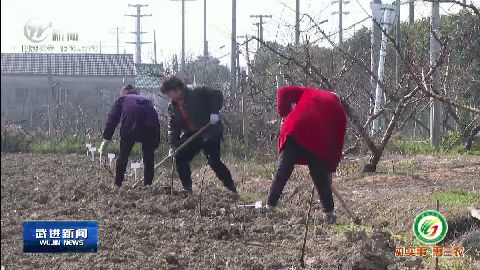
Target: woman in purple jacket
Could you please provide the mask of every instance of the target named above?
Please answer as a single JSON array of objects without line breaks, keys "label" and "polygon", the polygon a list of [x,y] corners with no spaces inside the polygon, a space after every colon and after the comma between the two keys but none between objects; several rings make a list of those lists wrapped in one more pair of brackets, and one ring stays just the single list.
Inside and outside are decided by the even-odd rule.
[{"label": "woman in purple jacket", "polygon": [[142,142],[142,148],[144,167],[144,185],[151,185],[153,180],[154,172],[154,153],[159,144],[160,136],[160,128],[158,115],[151,101],[139,94],[137,90],[131,85],[127,85],[121,89],[121,96],[117,99],[108,115],[108,119],[106,125],[103,135],[103,141],[100,149],[102,150],[111,139],[119,122],[121,122],[120,133],[120,153],[116,165],[116,169],[115,186],[120,187],[123,181],[129,156],[135,142]]}]

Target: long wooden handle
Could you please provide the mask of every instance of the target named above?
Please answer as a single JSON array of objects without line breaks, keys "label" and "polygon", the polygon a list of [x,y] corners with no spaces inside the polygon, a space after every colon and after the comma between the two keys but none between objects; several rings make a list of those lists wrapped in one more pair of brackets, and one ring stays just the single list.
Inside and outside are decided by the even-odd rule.
[{"label": "long wooden handle", "polygon": [[176,155],[178,152],[184,148],[210,126],[211,126],[211,124],[210,122],[204,126],[193,135],[189,138],[181,145],[176,149],[172,155],[169,155],[157,164],[156,164],[154,169],[157,170],[160,165],[171,157]]},{"label": "long wooden handle", "polygon": [[[176,149],[172,155],[169,155],[167,156],[161,161],[157,164],[156,164],[154,168],[154,173],[160,166],[160,165],[170,158],[172,158],[172,167],[174,163],[173,158],[177,152],[183,149],[184,148],[192,141],[197,137],[206,129],[212,124],[210,122],[207,124],[199,130],[193,135],[189,138],[181,145]],[[132,187],[136,187],[142,180],[137,181]],[[173,174],[172,175],[172,180],[173,178]],[[172,172],[173,173],[173,169]]]},{"label": "long wooden handle", "polygon": [[356,220],[356,219],[355,215],[351,211],[344,200],[343,201],[343,197],[340,194],[332,182],[331,189],[332,191],[337,198],[341,203],[344,208],[350,217],[351,219]]}]

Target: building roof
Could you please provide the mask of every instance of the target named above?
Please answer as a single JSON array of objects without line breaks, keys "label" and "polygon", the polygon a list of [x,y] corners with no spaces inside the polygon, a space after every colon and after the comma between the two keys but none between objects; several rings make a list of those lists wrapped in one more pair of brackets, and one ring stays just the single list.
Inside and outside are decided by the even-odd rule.
[{"label": "building roof", "polygon": [[132,54],[71,54],[49,53],[1,53],[1,75],[48,75],[48,67],[51,67],[52,75],[69,76],[135,76],[134,63]]},{"label": "building roof", "polygon": [[161,77],[162,77],[164,72],[162,64],[136,64],[135,66],[136,70],[135,87],[140,89],[151,90],[159,90]]}]

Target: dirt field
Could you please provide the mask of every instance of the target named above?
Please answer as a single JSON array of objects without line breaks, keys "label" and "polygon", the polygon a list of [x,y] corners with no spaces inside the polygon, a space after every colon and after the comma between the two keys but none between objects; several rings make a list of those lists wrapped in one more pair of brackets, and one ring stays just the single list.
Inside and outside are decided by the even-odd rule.
[{"label": "dirt field", "polygon": [[[133,179],[127,180],[121,191],[113,191],[111,174],[82,155],[1,154],[1,265],[8,269],[300,269],[299,258],[303,239],[307,207],[312,184],[306,171],[297,169],[287,186],[280,206],[273,211],[236,208],[233,200],[228,197],[210,170],[201,168],[194,171],[194,196],[186,198],[180,195],[166,195],[161,187],[169,183],[168,171],[159,173],[152,189],[132,188]],[[428,156],[406,157],[397,156],[383,160],[378,174],[364,175],[349,172],[345,167],[333,181],[353,210],[361,217],[363,226],[353,226],[340,204],[336,201],[338,224],[333,226],[323,224],[316,193],[306,248],[305,262],[308,269],[433,269],[432,258],[417,259],[393,257],[395,246],[414,242],[411,228],[414,217],[422,211],[435,208],[435,201],[430,194],[455,188],[478,194],[480,190],[480,157],[457,156],[441,157]],[[22,224],[23,220],[99,220],[99,250],[98,254],[24,254],[22,248]],[[233,166],[228,162],[244,200],[249,203],[265,199],[270,183],[269,173],[261,173],[252,167],[241,165]],[[465,206],[452,203],[439,206],[449,222],[450,232],[444,245],[460,245],[467,234],[480,233],[480,225],[471,219]],[[444,270],[462,266],[454,269],[480,269],[480,259],[472,254],[463,258],[439,259]],[[201,179],[205,176],[201,217],[198,205]],[[179,188],[179,181],[175,178],[175,187]],[[474,205],[479,208],[480,202],[476,201]]]}]

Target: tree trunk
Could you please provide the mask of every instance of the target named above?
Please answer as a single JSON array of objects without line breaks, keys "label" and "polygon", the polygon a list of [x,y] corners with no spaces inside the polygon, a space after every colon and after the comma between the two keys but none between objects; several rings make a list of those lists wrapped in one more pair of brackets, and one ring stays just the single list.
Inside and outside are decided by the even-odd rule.
[{"label": "tree trunk", "polygon": [[471,150],[473,143],[473,141],[476,135],[480,133],[480,125],[477,125],[477,126],[473,128],[468,136],[467,136],[464,147],[464,150],[467,151]]},{"label": "tree trunk", "polygon": [[363,172],[366,173],[376,172],[377,166],[379,162],[382,155],[382,151],[378,151],[374,153],[370,156],[369,162],[364,166]]}]

